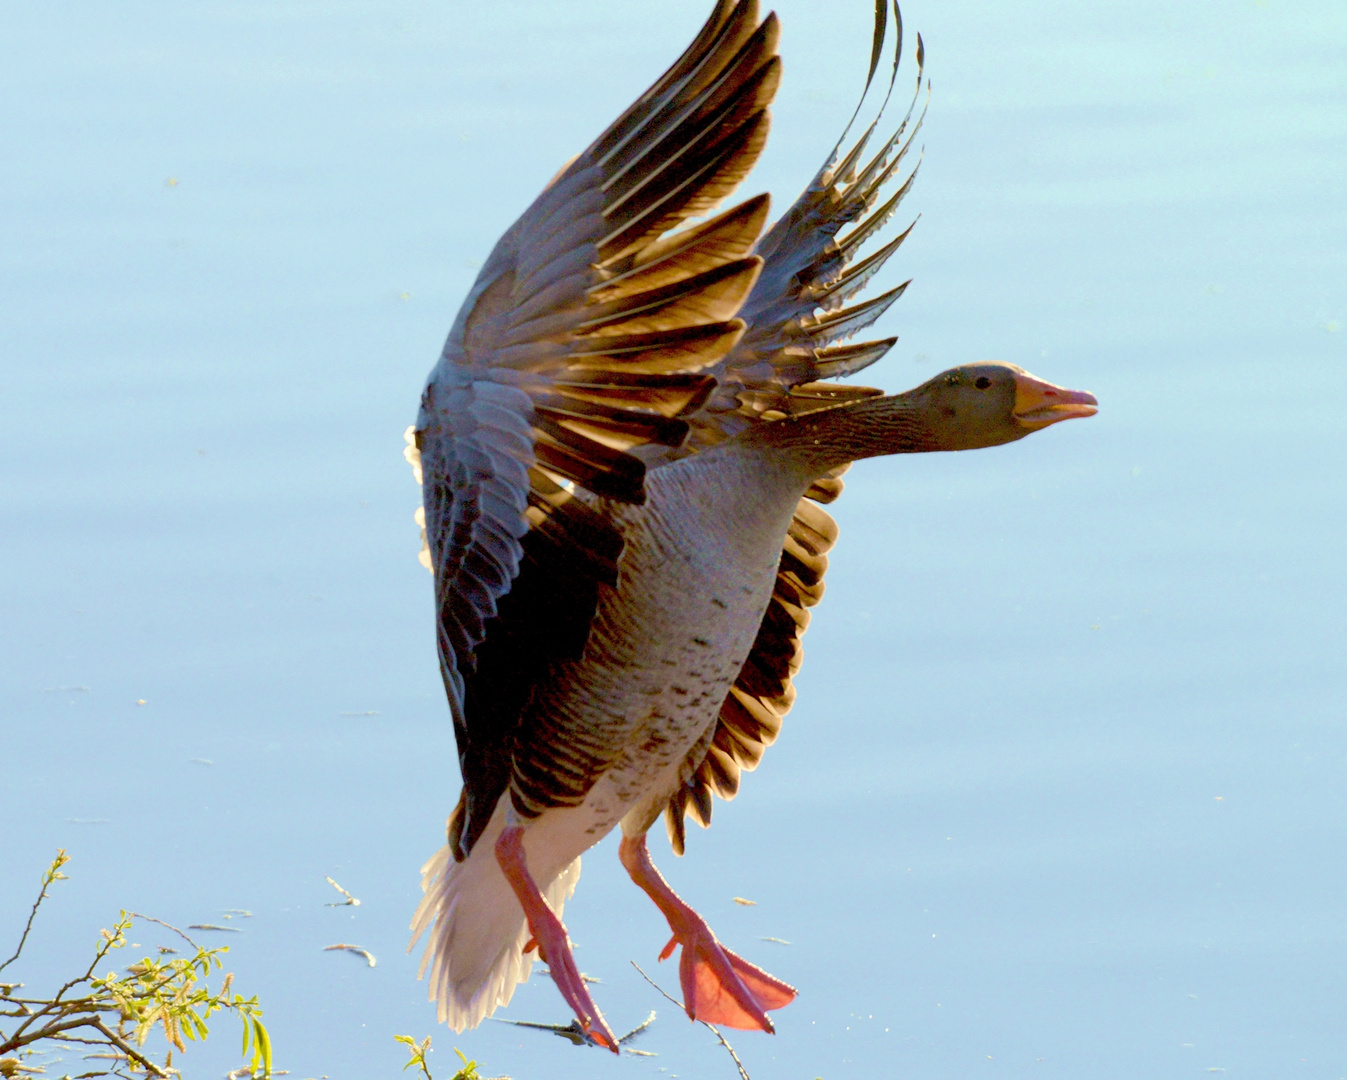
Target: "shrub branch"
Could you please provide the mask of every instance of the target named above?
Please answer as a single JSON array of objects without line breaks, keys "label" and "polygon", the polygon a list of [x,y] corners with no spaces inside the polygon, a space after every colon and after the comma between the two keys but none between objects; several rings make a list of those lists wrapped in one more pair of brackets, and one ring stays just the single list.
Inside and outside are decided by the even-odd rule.
[{"label": "shrub branch", "polygon": [[[210,1032],[206,1022],[216,1012],[233,1012],[243,1023],[243,1055],[254,1078],[272,1076],[271,1043],[256,996],[248,998],[232,992],[234,974],[225,974],[218,990],[212,990],[206,980],[222,966],[221,956],[228,947],[205,948],[169,922],[123,910],[111,930],[102,930],[91,962],[83,974],[66,982],[50,997],[25,997],[17,993],[23,984],[0,983],[0,1018],[14,1018],[19,1024],[8,1033],[0,1028],[0,1076],[12,1077],[32,1070],[22,1064],[22,1057],[38,1052],[41,1043],[58,1038],[109,1049],[115,1063],[103,1071],[86,1073],[82,1077],[129,1076],[122,1068],[163,1079],[178,1074],[172,1065],[173,1050],[186,1051],[186,1041],[203,1041]],[[127,946],[126,934],[137,919],[160,925],[181,937],[194,950],[191,956],[171,959],[147,957],[127,967],[124,974],[94,975],[112,951]],[[69,860],[62,849],[43,875],[41,889],[14,954],[0,969],[20,959],[37,913],[53,883],[66,877],[60,870]],[[157,1027],[169,1046],[160,1065],[144,1050],[147,1039]]]}]

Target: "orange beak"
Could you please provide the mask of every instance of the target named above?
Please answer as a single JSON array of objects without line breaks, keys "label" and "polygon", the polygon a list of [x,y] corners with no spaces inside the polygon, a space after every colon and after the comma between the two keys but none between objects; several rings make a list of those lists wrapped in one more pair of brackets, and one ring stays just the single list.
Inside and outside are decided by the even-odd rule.
[{"label": "orange beak", "polygon": [[1069,390],[1041,380],[1025,372],[1017,372],[1016,377],[1016,397],[1013,415],[1021,427],[1030,431],[1037,430],[1066,419],[1093,416],[1097,411],[1097,399],[1089,392]]}]

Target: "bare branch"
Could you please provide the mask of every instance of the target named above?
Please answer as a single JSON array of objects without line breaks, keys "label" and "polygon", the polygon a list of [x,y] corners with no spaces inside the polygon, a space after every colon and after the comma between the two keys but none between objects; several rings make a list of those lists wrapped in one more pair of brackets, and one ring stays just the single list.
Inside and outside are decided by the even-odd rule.
[{"label": "bare branch", "polygon": [[325,875],[327,882],[335,889],[346,897],[345,901],[331,903],[324,906],[360,906],[361,901],[355,897],[329,876]]},{"label": "bare branch", "polygon": [[155,917],[147,916],[133,911],[129,911],[124,914],[132,918],[136,918],[155,923],[172,931],[182,938],[195,949],[200,950],[201,948],[194,940],[183,931],[175,926]]},{"label": "bare branch", "polygon": [[[227,950],[204,948],[176,926],[157,918],[123,910],[114,925],[101,931],[91,963],[82,975],[65,982],[52,998],[15,997],[23,983],[0,983],[0,1017],[14,1017],[19,1027],[0,1033],[0,1060],[11,1064],[10,1052],[34,1053],[36,1043],[91,1047],[109,1052],[91,1055],[117,1062],[113,1066],[80,1077],[114,1076],[132,1080],[149,1076],[162,1080],[178,1076],[171,1048],[160,1066],[137,1047],[160,1024],[170,1047],[185,1050],[184,1035],[203,1038],[208,1034],[204,1021],[218,1010],[228,1010],[243,1019],[267,1074],[271,1074],[270,1037],[263,1026],[257,998],[228,997],[234,976],[227,973],[219,993],[212,993],[205,980],[221,963],[217,954]],[[152,922],[177,934],[195,950],[193,958],[165,961],[146,959],[126,967],[126,976],[95,974],[113,951],[126,947],[128,934],[136,919]],[[18,959],[52,882],[64,877],[59,868],[68,860],[63,850],[43,876],[43,885],[13,959]]]},{"label": "bare branch", "polygon": [[[741,1080],[750,1080],[749,1075],[733,1048],[724,1037],[718,1028],[706,1021],[698,1020],[697,1022],[702,1024],[712,1032],[731,1057],[738,1071]],[[631,961],[632,965],[643,978],[662,995],[673,1004],[681,1009],[683,1005],[662,989],[635,961]]]},{"label": "bare branch", "polygon": [[18,959],[25,945],[38,909],[47,896],[50,885],[57,880],[64,879],[65,875],[59,871],[70,859],[64,849],[58,849],[58,854],[42,877],[42,882],[39,895],[32,907],[19,943],[14,954],[0,966],[0,972]]},{"label": "bare branch", "polygon": [[95,1020],[92,1025],[111,1043],[124,1053],[129,1060],[133,1060],[157,1077],[167,1077],[171,1074],[137,1051],[99,1020]]},{"label": "bare branch", "polygon": [[0,1044],[0,1054],[4,1054],[35,1042],[60,1035],[64,1032],[83,1027],[101,1027],[101,1021],[96,1015],[89,1016],[50,1023],[33,1032],[25,1035],[20,1028],[8,1041]]},{"label": "bare branch", "polygon": [[375,967],[377,962],[373,954],[361,947],[344,943],[338,943],[324,948],[324,951],[332,951],[337,950],[350,952],[358,955],[364,958],[367,962],[369,967]]}]

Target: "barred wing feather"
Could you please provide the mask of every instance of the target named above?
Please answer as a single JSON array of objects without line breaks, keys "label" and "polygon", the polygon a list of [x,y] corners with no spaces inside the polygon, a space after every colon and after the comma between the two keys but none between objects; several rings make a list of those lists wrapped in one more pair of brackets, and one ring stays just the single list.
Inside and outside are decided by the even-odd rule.
[{"label": "barred wing feather", "polygon": [[644,448],[679,446],[716,383],[712,370],[741,339],[746,325],[737,316],[764,262],[751,251],[765,220],[767,201],[762,196],[688,229],[670,233],[688,218],[710,213],[752,167],[765,143],[770,103],[780,77],[775,16],[758,21],[755,0],[720,0],[698,37],[673,66],[584,152],[568,165],[498,242],[459,313],[423,395],[409,454],[421,474],[427,554],[435,579],[440,666],[453,715],[464,788],[449,831],[455,858],[465,859],[509,780],[509,734],[545,666],[582,650],[601,589],[615,582],[622,539],[594,505],[593,495],[639,504],[644,498]]}]

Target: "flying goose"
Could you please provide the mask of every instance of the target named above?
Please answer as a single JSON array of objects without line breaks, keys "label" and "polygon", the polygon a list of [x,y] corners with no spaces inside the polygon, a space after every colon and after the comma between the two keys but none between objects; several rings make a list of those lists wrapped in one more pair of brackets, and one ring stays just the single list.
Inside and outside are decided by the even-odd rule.
[{"label": "flying goose", "polygon": [[[775,14],[759,22],[755,0],[721,0],[675,65],[555,178],[498,242],[464,302],[424,391],[407,450],[423,489],[425,560],[433,572],[438,650],[464,781],[443,848],[426,864],[412,942],[429,935],[421,967],[441,1020],[462,1031],[508,1002],[538,953],[585,1033],[613,1051],[618,1044],[577,970],[560,915],[579,878],[580,855],[621,824],[620,861],[667,918],[673,935],[660,957],[681,946],[680,978],[688,1016],[728,1026],[773,1031],[767,1012],[791,1002],[796,990],[722,946],[704,920],[676,895],[650,860],[645,833],[663,813],[675,852],[684,849],[686,816],[707,825],[714,795],[729,800],[775,738],[792,703],[808,609],[819,602],[836,524],[820,506],[838,497],[841,471],[860,457],[993,446],[1096,409],[1092,395],[1061,389],[1003,362],[962,365],[898,396],[833,380],[876,362],[897,339],[839,344],[883,314],[906,286],[846,307],[905,239],[911,227],[859,263],[853,257],[893,214],[916,170],[883,199],[922,121],[911,114],[865,159],[875,123],[843,154],[839,147],[797,201],[764,235],[765,194],[707,218],[753,166],[767,139],[768,109],[780,77]],[[873,78],[887,27],[880,3],[869,76]]]}]

